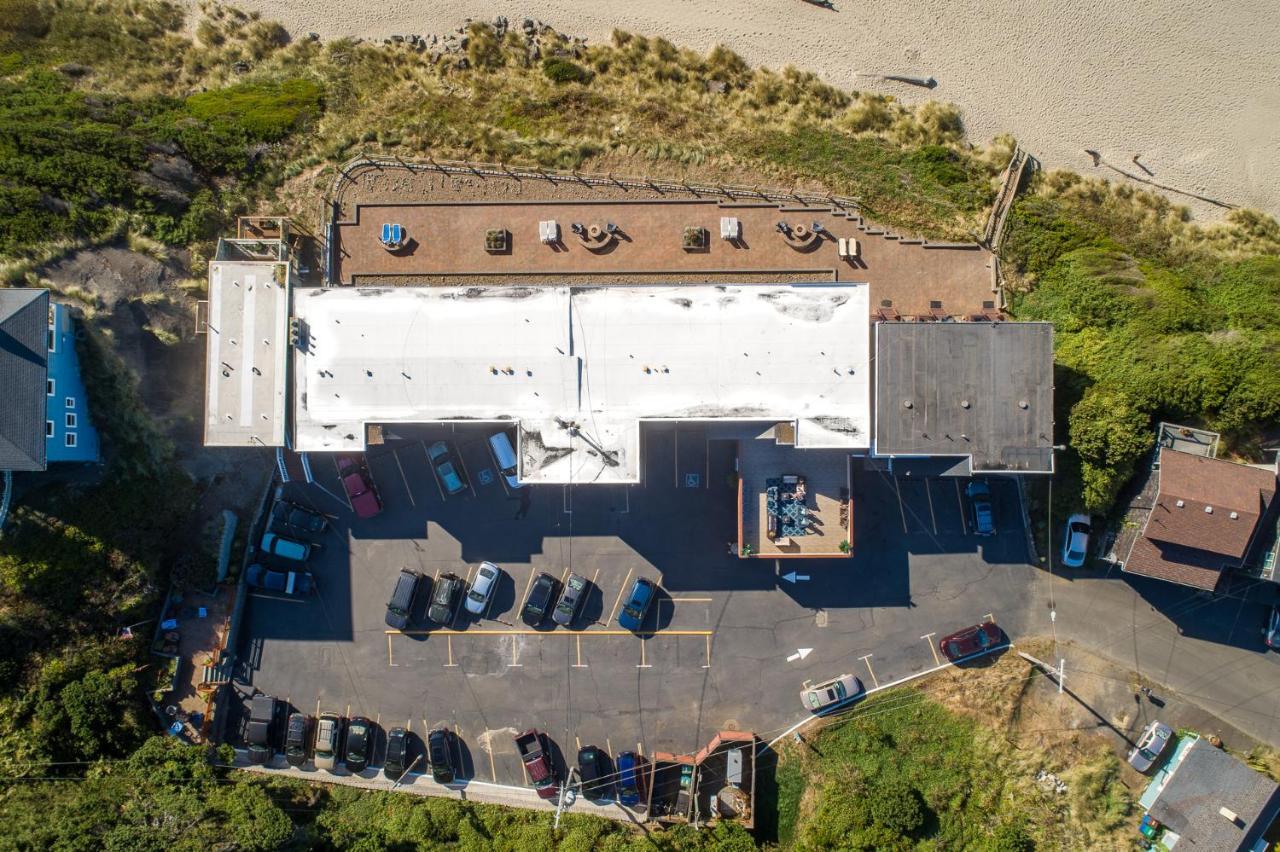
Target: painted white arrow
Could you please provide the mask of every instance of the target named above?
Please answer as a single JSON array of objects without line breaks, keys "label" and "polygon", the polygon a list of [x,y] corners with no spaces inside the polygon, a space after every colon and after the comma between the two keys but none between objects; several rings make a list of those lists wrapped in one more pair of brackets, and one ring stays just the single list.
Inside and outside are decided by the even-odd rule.
[{"label": "painted white arrow", "polygon": [[798,574],[794,571],[792,571],[782,576],[783,579],[794,584],[798,581],[808,581],[811,576],[803,574]]},{"label": "painted white arrow", "polygon": [[797,652],[788,656],[786,661],[790,662],[804,659],[812,652],[813,648],[798,648]]}]

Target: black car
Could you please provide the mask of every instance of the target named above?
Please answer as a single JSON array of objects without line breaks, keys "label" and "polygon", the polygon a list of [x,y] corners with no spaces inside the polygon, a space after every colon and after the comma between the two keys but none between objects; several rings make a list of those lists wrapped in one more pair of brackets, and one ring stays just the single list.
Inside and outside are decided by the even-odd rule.
[{"label": "black car", "polygon": [[586,599],[589,581],[575,573],[570,573],[567,579],[559,600],[552,614],[552,618],[555,623],[567,627],[571,626],[576,618],[584,600]]},{"label": "black car", "polygon": [[307,571],[282,570],[265,566],[260,563],[254,563],[248,566],[246,573],[246,583],[250,587],[293,597],[305,597],[313,593],[316,587],[313,575]]},{"label": "black car", "polygon": [[368,765],[369,752],[372,742],[372,723],[365,717],[354,717],[348,722],[344,761],[348,771],[354,774],[362,772]]},{"label": "black car", "polygon": [[285,500],[277,500],[272,508],[270,518],[271,525],[284,535],[290,535],[299,533],[316,535],[324,533],[328,527],[328,518],[320,513]]},{"label": "black car", "polygon": [[248,758],[251,763],[260,765],[268,763],[273,753],[273,731],[276,713],[276,699],[271,696],[260,694],[253,697],[250,707],[250,715],[246,738],[248,745]]},{"label": "black car", "polygon": [[450,783],[454,780],[454,772],[451,755],[449,737],[449,730],[445,728],[439,728],[430,732],[428,739],[428,760],[433,780],[444,785]]},{"label": "black car", "polygon": [[544,572],[538,575],[530,588],[522,613],[523,620],[531,626],[537,626],[542,623],[555,598],[558,582],[554,576]]},{"label": "black car", "polygon": [[406,729],[401,727],[396,727],[389,730],[387,736],[387,743],[383,771],[387,778],[394,780],[401,778],[407,769],[406,762],[408,755],[408,733]]},{"label": "black car", "polygon": [[385,622],[388,626],[400,630],[407,628],[416,609],[421,586],[422,575],[407,568],[402,568],[399,574],[387,607]]},{"label": "black car", "polygon": [[442,626],[449,626],[454,620],[460,595],[464,585],[464,580],[451,573],[446,573],[436,580],[432,593],[428,616],[431,620]]},{"label": "black car", "polygon": [[307,761],[311,726],[311,718],[305,714],[296,711],[289,716],[285,744],[285,757],[289,765],[297,767],[303,765]]},{"label": "black car", "polygon": [[589,745],[581,748],[578,753],[578,769],[581,780],[581,787],[583,795],[589,799],[596,800],[608,798],[611,794],[613,785],[608,772],[607,759],[602,751],[595,746]]}]

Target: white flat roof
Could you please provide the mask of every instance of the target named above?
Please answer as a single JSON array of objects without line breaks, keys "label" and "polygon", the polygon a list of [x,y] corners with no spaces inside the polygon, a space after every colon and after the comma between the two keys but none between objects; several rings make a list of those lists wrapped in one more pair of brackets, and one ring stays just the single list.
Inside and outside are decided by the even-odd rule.
[{"label": "white flat roof", "polygon": [[304,452],[364,448],[366,424],[454,421],[517,421],[520,426],[521,480],[534,483],[639,481],[639,422],[646,419],[796,421],[798,447],[870,448],[869,301],[866,284],[825,283],[786,285],[619,285],[572,287],[521,287],[327,288],[295,291],[295,315],[304,319],[310,349],[295,361],[295,448]]},{"label": "white flat roof", "polygon": [[281,261],[215,261],[210,264],[209,309],[206,348],[206,395],[204,440],[205,446],[285,445],[285,423],[288,296],[289,265]]}]

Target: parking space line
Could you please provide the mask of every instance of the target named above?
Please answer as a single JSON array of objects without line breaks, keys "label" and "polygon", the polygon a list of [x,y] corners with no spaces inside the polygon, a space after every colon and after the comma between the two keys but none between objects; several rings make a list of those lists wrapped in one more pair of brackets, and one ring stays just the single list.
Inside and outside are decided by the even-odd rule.
[{"label": "parking space line", "polygon": [[964,503],[959,484],[958,479],[953,479],[962,522],[963,533],[967,536],[968,532],[966,515]]},{"label": "parking space line", "polygon": [[427,444],[424,440],[421,444],[433,481],[436,485],[442,501],[446,499],[445,494],[433,461],[428,450]]},{"label": "parking space line", "polygon": [[996,620],[993,613],[989,613],[984,616],[984,621],[995,623]]},{"label": "parking space line", "polygon": [[879,685],[878,680],[870,663],[870,658],[874,655],[868,654],[860,658],[865,664],[870,674],[874,684],[878,689]]},{"label": "parking space line", "polygon": [[518,605],[522,601],[527,601],[530,589],[534,578],[537,573],[536,569],[531,566],[529,575],[523,595],[517,603]]},{"label": "parking space line", "polygon": [[637,754],[642,755],[645,753],[641,742],[637,740]]},{"label": "parking space line", "polygon": [[616,600],[609,617],[604,624],[612,623],[627,587],[627,583],[633,570],[629,568],[620,589]]},{"label": "parking space line", "polygon": [[418,635],[443,635],[450,639],[454,636],[464,637],[471,636],[537,636],[542,638],[565,637],[653,637],[712,636],[716,631],[709,629],[663,629],[634,631],[618,628],[575,631],[565,630],[556,630],[548,631],[516,628],[508,629],[459,629],[439,628],[427,629],[385,630],[387,633],[411,636]]},{"label": "parking space line", "polygon": [[579,737],[575,734],[575,744],[576,750],[581,751],[581,741]]},{"label": "parking space line", "polygon": [[669,600],[673,603],[706,603],[713,602],[715,598],[709,597],[670,597],[666,599]]},{"label": "parking space line", "polygon": [[[488,755],[491,772],[491,778],[494,783],[496,783],[496,769],[494,761],[493,746],[492,737],[489,741]],[[525,784],[528,785],[527,772],[524,768],[523,759],[521,762],[522,771],[525,771]]]},{"label": "parking space line", "polygon": [[934,535],[938,535],[938,531],[935,512],[931,494],[931,488],[930,481],[927,477],[925,480],[926,492],[933,530]]},{"label": "parking space line", "polygon": [[636,666],[638,668],[650,668],[653,666],[651,664],[647,664],[645,647],[646,643],[642,641],[641,643],[642,659],[641,663]]},{"label": "parking space line", "polygon": [[473,497],[478,496],[473,479],[468,469],[460,447],[455,441],[455,454],[468,484]]},{"label": "parking space line", "polygon": [[398,455],[398,450],[393,450],[391,454],[397,465],[412,506],[416,507],[416,502],[414,498],[412,490],[409,484]]},{"label": "parking space line", "polygon": [[679,450],[679,425],[677,424],[674,430],[673,476],[673,485],[678,488],[680,484],[679,477],[679,466],[678,462]]},{"label": "parking space line", "polygon": [[562,509],[564,514],[572,514],[572,493],[569,486],[562,486]]},{"label": "parking space line", "polygon": [[513,635],[511,638],[512,661],[508,665],[508,667],[523,667],[522,664],[518,663],[518,644],[517,637]]},{"label": "parking space line", "polygon": [[704,637],[705,641],[706,663],[701,667],[708,670],[711,666],[711,636],[709,634]]},{"label": "parking space line", "polygon": [[453,660],[452,641],[452,635],[447,635],[448,662],[445,665],[445,667],[457,667]]},{"label": "parking space line", "polygon": [[331,457],[338,480],[342,493],[343,498],[347,505],[350,511],[354,511],[350,498],[347,494],[338,465],[337,458],[337,454],[332,454]]},{"label": "parking space line", "polygon": [[574,668],[582,668],[589,667],[588,665],[582,663],[581,652],[581,636],[575,634],[577,662],[571,666]]},{"label": "parking space line", "polygon": [[606,736],[606,745],[607,751],[611,760],[614,753],[612,747],[610,738]]},{"label": "parking space line", "polygon": [[392,649],[392,638],[391,634],[387,634],[388,662],[389,666],[395,667],[399,665],[393,662]]},{"label": "parking space line", "polygon": [[560,583],[563,587],[567,580],[568,575],[570,572],[570,566],[565,566],[563,570],[560,579]]},{"label": "parking space line", "polygon": [[898,478],[896,475],[893,477],[895,490],[899,507],[902,526],[904,535],[908,533],[908,530],[905,518],[905,510],[903,504]]},{"label": "parking space line", "polygon": [[935,643],[932,640],[936,633],[936,631],[924,635],[920,637],[922,640],[926,640],[933,654],[935,665],[941,665],[941,661],[938,655]]}]

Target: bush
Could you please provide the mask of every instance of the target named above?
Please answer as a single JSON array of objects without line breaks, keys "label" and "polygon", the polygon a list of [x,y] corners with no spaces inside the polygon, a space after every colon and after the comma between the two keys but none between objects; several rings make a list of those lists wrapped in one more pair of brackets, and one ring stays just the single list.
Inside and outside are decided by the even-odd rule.
[{"label": "bush", "polygon": [[925,823],[925,810],[918,792],[901,780],[885,780],[877,783],[870,789],[868,799],[868,809],[871,817],[877,825],[899,837],[914,837]]},{"label": "bush", "polygon": [[587,83],[591,81],[593,75],[589,70],[569,60],[557,57],[551,57],[544,60],[542,67],[543,72],[547,78],[558,84],[569,83]]},{"label": "bush", "polygon": [[1108,509],[1121,488],[1132,474],[1137,462],[1152,445],[1150,417],[1122,392],[1096,385],[1087,391],[1071,412],[1069,426],[1071,447],[1081,456],[1085,508],[1091,512],[1102,513]]},{"label": "bush", "polygon": [[319,84],[307,79],[290,79],[280,83],[246,83],[191,95],[185,100],[186,108],[194,116],[217,126],[234,128],[242,132],[248,140],[263,142],[279,141],[291,131],[318,115],[321,111],[323,90]]}]

